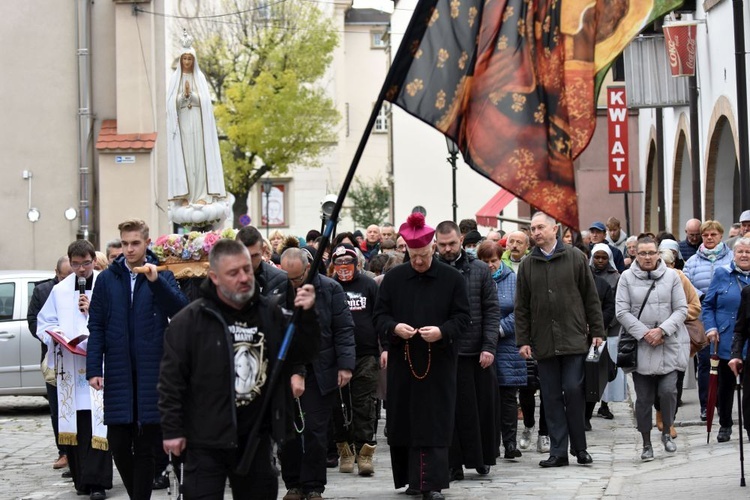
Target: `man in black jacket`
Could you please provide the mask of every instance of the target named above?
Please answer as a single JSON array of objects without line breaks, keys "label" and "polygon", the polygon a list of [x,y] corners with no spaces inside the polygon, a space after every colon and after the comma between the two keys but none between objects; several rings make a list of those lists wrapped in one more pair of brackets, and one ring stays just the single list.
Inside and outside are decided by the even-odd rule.
[{"label": "man in black jacket", "polygon": [[258,285],[262,295],[268,297],[279,295],[279,304],[286,304],[289,283],[286,272],[268,263],[263,260],[263,238],[258,229],[252,226],[245,226],[238,231],[236,239],[246,246],[250,254],[253,268],[255,281]]},{"label": "man in black jacket", "polygon": [[[43,360],[47,352],[47,345],[38,338],[37,333],[37,315],[41,310],[50,294],[54,286],[65,278],[72,272],[70,265],[68,256],[66,255],[59,258],[55,267],[55,277],[37,284],[34,289],[29,304],[27,312],[27,320],[30,333],[41,342],[41,359]],[[57,387],[49,383],[45,382],[50,410],[53,431],[58,449],[58,458],[53,464],[53,469],[61,469],[67,467],[68,463],[66,447],[58,444],[58,410]]]},{"label": "man in black jacket", "polygon": [[356,365],[351,381],[341,393],[339,404],[343,411],[334,408],[334,435],[340,458],[339,471],[349,473],[354,471],[355,455],[359,475],[370,475],[374,472],[373,457],[376,447],[375,435],[377,420],[377,392],[379,365],[379,345],[373,315],[378,286],[374,280],[357,269],[357,253],[352,245],[344,244],[334,248],[332,259],[334,273],[333,278],[341,285],[347,296],[347,300],[355,325]]},{"label": "man in black jacket", "polygon": [[[436,247],[440,261],[458,270],[466,281],[472,322],[455,343],[458,353],[457,378],[456,417],[452,444],[449,451],[449,459],[451,470],[451,479],[464,479],[463,466],[476,469],[480,475],[489,474],[490,466],[496,464],[495,457],[497,452],[496,433],[496,406],[499,389],[494,364],[501,316],[496,287],[487,264],[468,254],[461,246],[462,242],[457,225],[451,221],[443,221],[436,228]],[[505,443],[505,458],[514,459],[521,456],[514,439]],[[462,240],[473,234],[469,232]]]},{"label": "man in black jacket", "polygon": [[[347,304],[347,298],[341,286],[330,278],[317,274],[312,281],[316,294],[316,307],[321,331],[320,354],[314,362],[307,365],[306,390],[300,401],[302,411],[305,416],[305,426],[303,434],[285,445],[281,454],[282,476],[288,490],[283,500],[321,499],[327,481],[326,461],[329,425],[336,392],[350,381],[356,362],[353,320]],[[298,248],[288,248],[281,256],[281,267],[287,272],[293,288],[299,290],[311,269],[307,252]]]},{"label": "man in black jacket", "polygon": [[[298,397],[304,390],[304,378],[299,374],[292,374],[292,365],[309,361],[318,350],[319,334],[314,307],[316,294],[310,285],[300,288],[294,300],[294,305],[303,309],[299,329],[289,350],[284,371],[275,390],[268,394],[267,378],[274,366],[283,338],[286,319],[281,308],[261,295],[255,282],[249,252],[240,242],[220,239],[211,251],[209,277],[201,287],[203,297],[193,302],[173,318],[165,334],[159,385],[164,450],[178,456],[185,452],[185,494],[191,498],[222,497],[225,483],[229,477],[234,498],[252,498],[262,500],[276,500],[278,491],[277,472],[273,466],[271,437],[281,442],[290,434],[292,397]],[[238,475],[234,470],[246,447],[250,430],[258,417],[264,419],[260,429],[258,448],[247,475]],[[263,416],[258,413],[265,397],[271,397],[271,411]]]}]

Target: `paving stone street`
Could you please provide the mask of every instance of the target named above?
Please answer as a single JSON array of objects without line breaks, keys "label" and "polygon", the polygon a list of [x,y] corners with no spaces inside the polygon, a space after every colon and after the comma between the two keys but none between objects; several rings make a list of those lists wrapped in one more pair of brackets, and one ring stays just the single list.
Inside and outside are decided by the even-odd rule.
[{"label": "paving stone street", "polygon": [[[640,438],[635,429],[631,402],[609,404],[616,419],[607,420],[593,416],[593,430],[587,434],[590,452],[595,462],[590,466],[572,465],[555,469],[541,469],[537,463],[546,456],[531,449],[514,462],[500,460],[488,476],[479,476],[473,471],[466,471],[465,480],[451,483],[451,488],[443,492],[451,500],[521,498],[566,499],[695,498],[750,499],[750,489],[740,487],[739,447],[736,420],[732,439],[727,443],[717,443],[718,422],[714,426],[710,444],[706,444],[706,428],[700,421],[696,389],[686,389],[677,418],[677,452],[668,456],[659,443],[657,429],[652,432],[656,459],[645,464],[640,461]],[[32,397],[0,397],[0,499],[77,499],[72,483],[50,467],[56,456],[45,399]],[[393,490],[387,441],[382,435],[382,420],[375,461],[376,474],[368,478],[329,469],[328,484],[324,497],[334,499],[410,499],[400,490]],[[108,499],[126,499],[127,495],[115,469],[114,488],[108,492]],[[153,499],[169,498],[165,489],[152,494]],[[281,483],[279,498],[285,493]],[[745,453],[750,452],[746,438]],[[232,498],[227,488],[226,498]]]}]

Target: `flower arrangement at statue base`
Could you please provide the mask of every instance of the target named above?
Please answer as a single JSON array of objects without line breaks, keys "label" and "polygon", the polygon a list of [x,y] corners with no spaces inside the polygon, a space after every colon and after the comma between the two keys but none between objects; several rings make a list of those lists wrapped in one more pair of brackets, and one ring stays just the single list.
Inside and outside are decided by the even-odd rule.
[{"label": "flower arrangement at statue base", "polygon": [[221,239],[235,239],[238,230],[230,228],[228,229],[205,232],[192,231],[185,234],[172,234],[160,236],[151,244],[151,250],[159,260],[159,267],[173,272],[176,279],[207,277],[208,266],[208,258],[211,248]]}]

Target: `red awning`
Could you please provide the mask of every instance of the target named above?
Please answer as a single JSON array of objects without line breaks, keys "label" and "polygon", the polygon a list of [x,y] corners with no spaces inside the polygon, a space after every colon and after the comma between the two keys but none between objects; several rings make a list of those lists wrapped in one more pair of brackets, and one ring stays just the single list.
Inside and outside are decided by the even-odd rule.
[{"label": "red awning", "polygon": [[497,217],[500,213],[515,197],[513,194],[500,188],[500,191],[496,194],[483,206],[479,210],[476,214],[476,220],[479,225],[490,227],[498,227],[498,221]]}]

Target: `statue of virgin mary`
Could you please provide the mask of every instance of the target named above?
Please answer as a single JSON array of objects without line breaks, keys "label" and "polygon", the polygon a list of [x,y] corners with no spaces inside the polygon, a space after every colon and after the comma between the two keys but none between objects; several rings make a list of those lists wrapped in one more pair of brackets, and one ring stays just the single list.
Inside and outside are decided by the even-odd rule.
[{"label": "statue of virgin mary", "polygon": [[225,217],[228,206],[225,200],[226,194],[216,126],[209,89],[205,76],[200,70],[195,51],[192,46],[193,38],[184,31],[181,42],[180,64],[175,70],[168,84],[167,108],[168,178],[168,195],[171,219],[175,223],[186,225],[204,225]]}]

